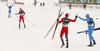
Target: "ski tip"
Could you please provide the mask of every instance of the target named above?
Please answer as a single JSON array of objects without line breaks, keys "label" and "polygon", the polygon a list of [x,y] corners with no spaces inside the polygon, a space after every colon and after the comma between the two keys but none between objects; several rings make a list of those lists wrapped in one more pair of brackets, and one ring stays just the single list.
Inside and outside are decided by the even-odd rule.
[{"label": "ski tip", "polygon": [[45,37],[44,38],[45,40]]}]

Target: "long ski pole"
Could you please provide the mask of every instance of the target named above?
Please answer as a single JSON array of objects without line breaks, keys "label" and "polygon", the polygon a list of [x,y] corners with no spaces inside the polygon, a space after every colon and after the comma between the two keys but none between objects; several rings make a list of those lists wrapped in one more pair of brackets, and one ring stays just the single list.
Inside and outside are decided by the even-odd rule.
[{"label": "long ski pole", "polygon": [[26,20],[34,26],[36,26],[26,18],[25,17]]},{"label": "long ski pole", "polygon": [[44,38],[45,39],[54,26],[55,25],[57,21],[55,21],[55,22],[52,26],[47,33]]},{"label": "long ski pole", "polygon": [[[57,21],[54,31],[52,38],[52,40],[53,40],[56,30],[58,25],[58,21]],[[57,18],[59,21],[59,18],[62,6],[60,6],[59,15],[58,13],[58,18]]]},{"label": "long ski pole", "polygon": [[17,20],[18,18],[18,16],[16,15]]}]

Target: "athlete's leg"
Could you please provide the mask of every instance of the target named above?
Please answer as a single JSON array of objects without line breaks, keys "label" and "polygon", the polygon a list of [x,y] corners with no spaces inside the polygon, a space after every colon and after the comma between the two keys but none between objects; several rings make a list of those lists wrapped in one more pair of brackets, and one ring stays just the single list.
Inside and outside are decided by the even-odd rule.
[{"label": "athlete's leg", "polygon": [[66,43],[67,44],[66,47],[67,49],[69,47],[68,40],[68,27],[66,27],[65,31],[66,29],[65,33]]},{"label": "athlete's leg", "polygon": [[92,33],[91,27],[89,25],[88,30],[90,32],[88,32],[90,43],[91,44],[87,46],[92,46],[92,36],[91,31]]},{"label": "athlete's leg", "polygon": [[19,28],[20,30],[21,21],[21,17],[19,17]]},{"label": "athlete's leg", "polygon": [[24,23],[24,28],[26,28],[25,22],[24,21],[24,17],[22,17],[23,25]]},{"label": "athlete's leg", "polygon": [[8,17],[11,17],[11,10],[9,10]]},{"label": "athlete's leg", "polygon": [[62,43],[61,47],[63,47],[65,45],[62,35],[63,37],[64,31],[64,27],[62,27],[60,34],[61,41]]}]

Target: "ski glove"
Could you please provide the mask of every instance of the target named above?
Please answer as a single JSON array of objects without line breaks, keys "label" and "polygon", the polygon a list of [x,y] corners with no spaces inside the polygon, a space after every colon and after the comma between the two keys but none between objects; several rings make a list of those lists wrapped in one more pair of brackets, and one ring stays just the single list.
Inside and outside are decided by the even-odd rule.
[{"label": "ski glove", "polygon": [[88,34],[88,31],[86,29],[86,34]]},{"label": "ski glove", "polygon": [[76,21],[78,16],[75,16],[75,21]]},{"label": "ski glove", "polygon": [[57,19],[57,22],[59,22],[59,19]]}]

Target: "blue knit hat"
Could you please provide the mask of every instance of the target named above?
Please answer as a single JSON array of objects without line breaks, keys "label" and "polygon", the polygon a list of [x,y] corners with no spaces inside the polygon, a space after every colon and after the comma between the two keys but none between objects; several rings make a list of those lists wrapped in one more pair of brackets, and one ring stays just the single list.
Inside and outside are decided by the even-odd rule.
[{"label": "blue knit hat", "polygon": [[86,17],[90,17],[90,15],[88,14],[86,14]]}]

